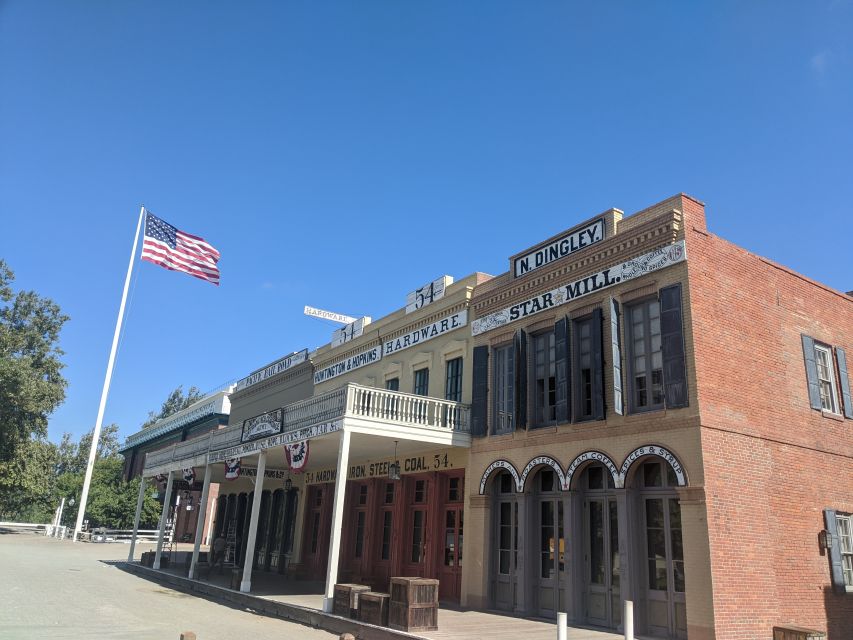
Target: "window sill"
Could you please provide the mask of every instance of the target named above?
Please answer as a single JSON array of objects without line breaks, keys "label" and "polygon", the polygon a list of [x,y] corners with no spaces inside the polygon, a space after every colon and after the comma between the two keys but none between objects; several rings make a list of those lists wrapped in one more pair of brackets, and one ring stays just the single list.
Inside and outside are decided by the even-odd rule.
[{"label": "window sill", "polygon": [[839,421],[843,421],[844,419],[843,415],[822,409],[821,408],[821,413],[823,417]]}]

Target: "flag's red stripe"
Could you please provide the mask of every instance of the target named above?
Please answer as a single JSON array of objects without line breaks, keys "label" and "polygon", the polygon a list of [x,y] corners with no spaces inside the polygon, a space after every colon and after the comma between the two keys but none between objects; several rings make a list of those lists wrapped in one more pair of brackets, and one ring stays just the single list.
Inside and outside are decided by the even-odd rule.
[{"label": "flag's red stripe", "polygon": [[173,266],[160,260],[154,259],[143,254],[142,259],[153,263],[163,267],[163,268],[174,271],[180,271],[217,285],[219,284],[219,276],[212,276],[193,270],[185,268],[181,266]]},{"label": "flag's red stripe", "polygon": [[196,267],[202,270],[212,273],[218,273],[218,269],[214,263],[196,261],[190,257],[188,258],[181,252],[176,251],[164,244],[146,239],[143,245],[143,254],[147,253],[151,254],[156,258],[169,258],[177,262],[184,264],[189,267]]}]

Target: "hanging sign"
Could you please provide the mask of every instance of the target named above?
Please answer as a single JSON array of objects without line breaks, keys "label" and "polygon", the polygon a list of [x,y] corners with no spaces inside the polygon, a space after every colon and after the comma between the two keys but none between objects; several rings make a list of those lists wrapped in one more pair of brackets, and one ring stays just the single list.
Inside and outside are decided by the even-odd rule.
[{"label": "hanging sign", "polygon": [[225,470],[225,480],[235,480],[239,477],[240,473],[240,458],[233,458],[224,460]]},{"label": "hanging sign", "polygon": [[606,229],[604,219],[600,218],[562,236],[534,250],[513,259],[513,274],[516,278],[542,267],[554,261],[599,242],[605,238]]},{"label": "hanging sign", "polygon": [[190,467],[191,468],[186,468],[182,470],[183,476],[184,481],[190,485],[194,483],[195,479],[195,472],[194,468]]},{"label": "hanging sign", "polygon": [[289,444],[283,445],[290,469],[295,473],[302,473],[307,463],[309,451],[309,441],[304,440]]},{"label": "hanging sign", "polygon": [[370,324],[371,320],[370,316],[364,316],[348,324],[341,328],[334,331],[332,335],[331,346],[337,347],[362,335],[365,327]]},{"label": "hanging sign", "polygon": [[307,427],[302,428],[282,434],[280,437],[282,444],[287,445],[333,433],[342,429],[343,421],[339,419],[331,422],[317,424]]},{"label": "hanging sign", "polygon": [[467,324],[467,310],[463,310],[447,317],[398,337],[387,341],[383,343],[383,354],[388,355],[396,352],[422,343],[433,338],[454,330],[463,327]]},{"label": "hanging sign", "polygon": [[472,335],[478,335],[510,323],[567,303],[595,292],[681,262],[687,258],[684,240],[672,244],[606,269],[596,272],[578,280],[541,294],[502,310],[472,321]]},{"label": "hanging sign", "polygon": [[236,384],[235,391],[239,391],[258,383],[306,361],[308,352],[306,348],[300,351],[292,353],[265,367],[254,372],[248,376],[242,379]]},{"label": "hanging sign", "polygon": [[364,366],[371,364],[380,360],[382,356],[382,348],[378,344],[377,346],[344,359],[316,371],[314,375],[314,383],[318,384]]},{"label": "hanging sign", "polygon": [[277,409],[243,421],[241,442],[246,442],[281,433],[283,426],[283,409]]},{"label": "hanging sign", "polygon": [[324,310],[311,307],[306,305],[304,308],[304,314],[308,316],[320,318],[342,323],[343,324],[348,324],[356,321],[357,319],[353,317]]},{"label": "hanging sign", "polygon": [[446,287],[453,283],[453,277],[444,275],[430,283],[419,288],[407,294],[406,307],[406,314],[410,313],[426,306],[442,298],[445,293]]}]

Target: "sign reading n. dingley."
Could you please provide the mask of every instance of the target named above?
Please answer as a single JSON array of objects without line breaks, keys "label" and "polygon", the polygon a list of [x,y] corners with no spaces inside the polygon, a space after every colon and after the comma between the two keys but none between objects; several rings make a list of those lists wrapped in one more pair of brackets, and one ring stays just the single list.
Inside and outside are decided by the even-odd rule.
[{"label": "sign reading n. dingley.", "polygon": [[325,367],[315,372],[314,377],[314,383],[318,384],[358,368],[368,365],[381,359],[382,355],[382,347],[378,345],[372,348],[354,355]]},{"label": "sign reading n. dingley.", "polygon": [[241,442],[246,442],[277,434],[282,431],[283,423],[283,412],[281,408],[243,421],[241,438]]},{"label": "sign reading n. dingley.", "polygon": [[297,352],[295,352],[265,367],[254,372],[248,376],[240,380],[235,387],[235,391],[239,391],[269,378],[307,360],[307,348]]},{"label": "sign reading n. dingley.", "polygon": [[605,224],[604,219],[600,218],[562,236],[542,247],[515,258],[513,262],[513,277],[518,277],[544,266],[555,260],[564,257],[598,242],[605,238]]},{"label": "sign reading n. dingley.", "polygon": [[606,269],[591,274],[585,277],[511,306],[502,310],[472,321],[472,335],[477,335],[508,324],[515,321],[572,301],[576,299],[625,281],[633,279],[683,261],[686,257],[686,248],[683,240]]},{"label": "sign reading n. dingley.", "polygon": [[463,310],[447,317],[398,337],[384,342],[383,347],[383,354],[388,355],[396,352],[419,344],[453,330],[463,327],[467,324],[467,310]]}]

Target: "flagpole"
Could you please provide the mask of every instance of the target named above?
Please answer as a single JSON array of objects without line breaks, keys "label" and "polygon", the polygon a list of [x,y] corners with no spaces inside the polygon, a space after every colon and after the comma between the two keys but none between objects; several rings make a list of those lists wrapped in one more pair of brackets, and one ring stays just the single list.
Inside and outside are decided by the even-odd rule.
[{"label": "flagpole", "polygon": [[110,385],[115,359],[124,313],[127,296],[133,268],[139,235],[145,212],[145,208],[142,204],[125,282],[107,369],[95,426],[93,433],[82,492],[80,499],[75,528],[71,541],[76,542],[81,529],[85,513],[90,485],[100,434],[105,407]]}]

